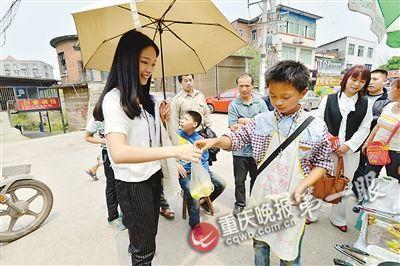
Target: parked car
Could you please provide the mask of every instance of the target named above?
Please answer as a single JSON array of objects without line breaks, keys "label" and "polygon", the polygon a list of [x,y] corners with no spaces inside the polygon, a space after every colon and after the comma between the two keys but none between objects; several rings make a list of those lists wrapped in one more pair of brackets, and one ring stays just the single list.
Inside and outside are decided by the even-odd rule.
[{"label": "parked car", "polygon": [[[237,88],[233,88],[225,91],[218,95],[207,98],[206,101],[210,111],[210,113],[219,112],[224,113],[228,113],[228,109],[230,102],[236,99],[239,94],[238,90]],[[261,94],[253,90],[253,94],[258,96],[258,97],[262,98]]]},{"label": "parked car", "polygon": [[300,100],[300,103],[303,109],[310,111],[313,109],[318,108],[319,105],[321,100],[321,97],[317,96],[313,91],[308,91],[302,100]]}]

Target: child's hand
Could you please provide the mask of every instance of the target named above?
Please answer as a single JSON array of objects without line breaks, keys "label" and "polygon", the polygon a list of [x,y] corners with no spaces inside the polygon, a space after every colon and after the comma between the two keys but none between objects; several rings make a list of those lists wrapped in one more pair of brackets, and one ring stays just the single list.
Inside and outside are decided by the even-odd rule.
[{"label": "child's hand", "polygon": [[187,174],[185,169],[184,168],[181,164],[177,164],[178,171],[179,173],[179,177],[182,178],[186,178]]},{"label": "child's hand", "polygon": [[215,146],[217,142],[217,138],[208,138],[210,139],[205,139],[197,140],[194,144],[195,146],[203,151],[207,150]]},{"label": "child's hand", "polygon": [[239,124],[244,125],[245,125],[251,121],[251,119],[249,118],[239,118],[238,121]]},{"label": "child's hand", "polygon": [[335,151],[335,153],[336,153],[338,157],[344,157],[342,156],[350,150],[350,149],[347,145],[343,144],[339,146]]},{"label": "child's hand", "polygon": [[306,188],[301,184],[296,187],[291,196],[292,204],[296,206],[300,204],[303,200],[304,195],[305,197]]}]

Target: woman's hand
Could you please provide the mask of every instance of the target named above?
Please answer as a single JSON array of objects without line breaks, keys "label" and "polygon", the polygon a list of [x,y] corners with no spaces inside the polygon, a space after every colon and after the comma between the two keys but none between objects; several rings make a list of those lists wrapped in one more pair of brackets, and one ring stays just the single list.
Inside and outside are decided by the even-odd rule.
[{"label": "woman's hand", "polygon": [[339,146],[335,151],[335,153],[336,153],[338,157],[343,157],[343,155],[347,153],[350,149],[347,145],[343,144]]},{"label": "woman's hand", "polygon": [[171,105],[168,101],[167,103],[165,100],[161,102],[159,112],[160,110],[160,118],[163,124],[165,125],[168,120],[170,119],[171,113]]},{"label": "woman's hand", "polygon": [[178,163],[177,166],[179,174],[179,177],[182,178],[186,178],[187,174],[186,170],[185,169],[182,165]]},{"label": "woman's hand", "polygon": [[194,144],[195,146],[203,151],[205,151],[215,146],[218,140],[217,138],[208,138],[210,139],[205,139],[197,140]]},{"label": "woman's hand", "polygon": [[187,144],[183,145],[173,146],[174,152],[174,157],[181,160],[194,162],[198,162],[200,160],[203,151],[195,146],[191,144]]},{"label": "woman's hand", "polygon": [[368,144],[366,141],[362,146],[361,150],[363,154],[366,154],[366,151]]}]

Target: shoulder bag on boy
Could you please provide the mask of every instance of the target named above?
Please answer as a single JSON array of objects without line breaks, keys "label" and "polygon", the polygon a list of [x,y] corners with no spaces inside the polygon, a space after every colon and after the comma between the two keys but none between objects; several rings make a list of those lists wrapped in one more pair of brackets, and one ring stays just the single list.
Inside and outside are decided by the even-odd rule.
[{"label": "shoulder bag on boy", "polygon": [[387,165],[391,163],[391,159],[389,153],[389,144],[392,139],[400,127],[400,121],[399,121],[392,132],[390,136],[386,142],[382,141],[373,141],[369,142],[366,150],[366,154],[369,162],[372,165],[377,165],[382,166]]}]

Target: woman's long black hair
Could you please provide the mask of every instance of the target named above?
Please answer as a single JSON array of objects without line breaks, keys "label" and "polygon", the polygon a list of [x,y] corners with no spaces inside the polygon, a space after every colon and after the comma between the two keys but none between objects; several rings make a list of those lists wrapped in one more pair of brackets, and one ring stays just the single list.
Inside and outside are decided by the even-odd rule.
[{"label": "woman's long black hair", "polygon": [[137,101],[137,97],[145,110],[154,116],[154,103],[151,98],[149,93],[151,80],[151,76],[148,80],[146,85],[140,85],[139,72],[139,66],[140,54],[145,47],[153,47],[155,50],[158,58],[159,50],[156,44],[148,37],[140,32],[133,30],[131,30],[123,34],[118,44],[108,78],[104,89],[94,109],[93,114],[95,120],[100,121],[104,120],[102,105],[105,95],[114,88],[117,88],[120,92],[120,102],[123,109],[127,116],[131,119],[140,116],[141,110]]}]

